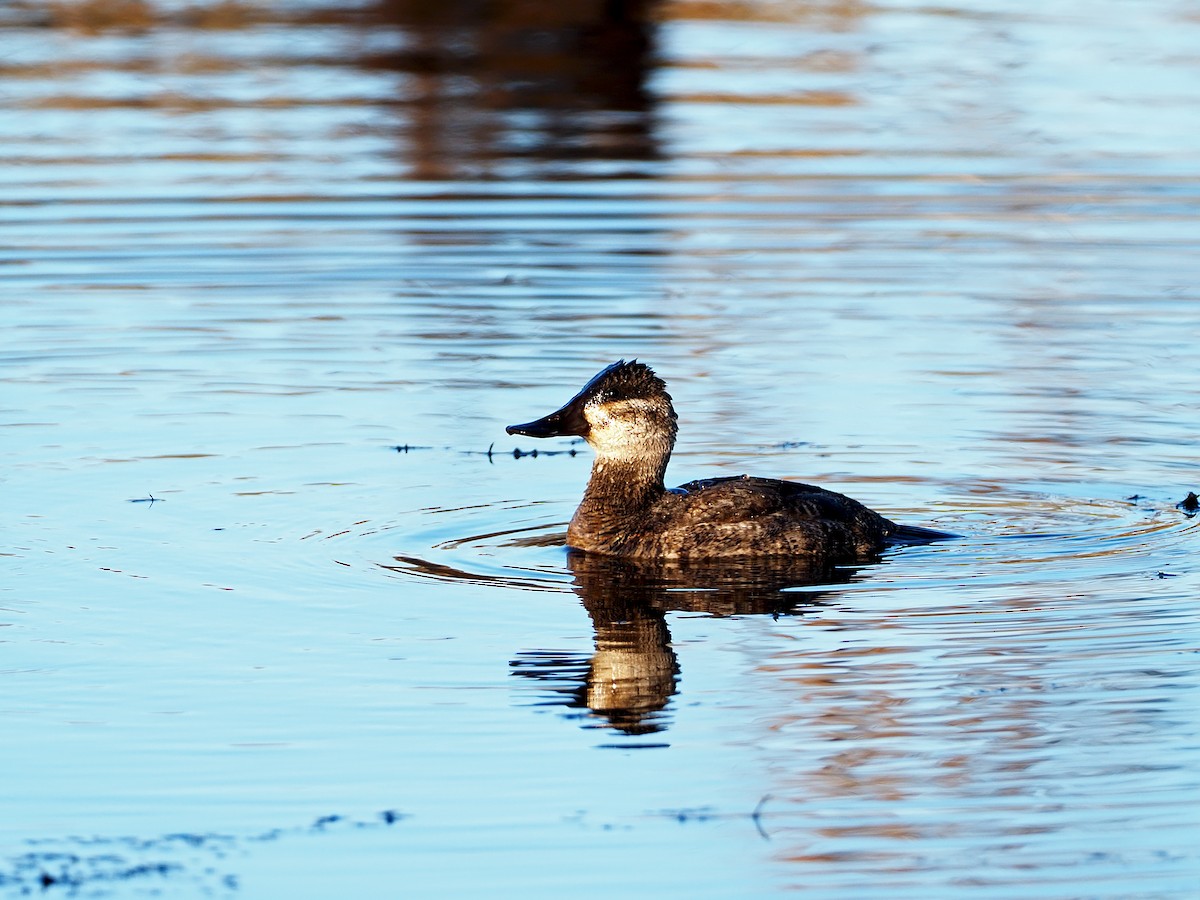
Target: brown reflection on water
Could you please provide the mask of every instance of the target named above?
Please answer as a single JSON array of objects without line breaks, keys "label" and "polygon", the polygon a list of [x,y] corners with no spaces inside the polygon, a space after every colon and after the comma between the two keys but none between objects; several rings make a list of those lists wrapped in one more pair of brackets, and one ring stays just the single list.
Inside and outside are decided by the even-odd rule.
[{"label": "brown reflection on water", "polygon": [[[7,22],[62,30],[85,38],[114,33],[162,38],[134,46],[122,57],[0,67],[6,75],[65,78],[64,89],[30,103],[41,108],[82,109],[145,107],[191,112],[250,105],[271,108],[314,105],[361,106],[403,111],[391,124],[411,177],[425,180],[493,175],[497,159],[555,161],[568,165],[579,160],[642,161],[657,159],[653,99],[647,85],[655,54],[655,0],[576,4],[547,0],[479,4],[465,0],[386,0],[358,7],[311,5],[296,9],[229,0],[178,7],[142,0],[60,2],[8,11]],[[224,74],[266,72],[280,67],[341,68],[399,75],[391,90],[355,96],[235,96],[203,79]],[[298,36],[336,28],[339,39],[282,50],[269,40],[249,52],[179,36],[188,32],[247,31],[285,26]],[[108,97],[70,79],[91,69],[146,75],[137,87],[126,83],[120,93]],[[344,125],[342,137],[381,126],[362,118],[357,125]],[[165,89],[161,80],[175,75],[191,78]],[[188,52],[162,52],[182,40]],[[597,174],[607,177],[621,174],[606,168]]]},{"label": "brown reflection on water", "polygon": [[[1030,771],[1046,764],[1049,735],[1041,722],[1048,704],[1038,696],[1054,687],[1033,675],[1014,680],[992,690],[974,689],[997,681],[987,666],[965,666],[960,676],[966,688],[951,702],[932,709],[912,696],[911,685],[922,682],[922,672],[901,647],[882,644],[864,648],[843,647],[833,660],[827,654],[795,655],[780,666],[767,662],[761,669],[781,676],[779,683],[795,700],[791,710],[773,717],[770,729],[782,742],[796,741],[795,748],[774,764],[771,800],[777,816],[768,825],[776,858],[795,866],[797,883],[837,866],[872,860],[894,872],[919,871],[923,864],[913,842],[952,840],[980,827],[977,821],[967,828],[950,816],[925,817],[922,806],[934,802],[992,805],[996,810],[986,828],[992,837],[1014,841],[1055,827],[1047,821],[1028,818],[1030,813],[1053,814],[1061,805],[1029,798]],[[997,701],[996,691],[1012,692]]]},{"label": "brown reflection on water", "polygon": [[281,9],[270,9],[253,3],[236,0],[219,0],[207,3],[195,3],[180,7],[164,7],[150,0],[55,0],[44,4],[14,4],[17,8],[26,7],[38,24],[93,34],[109,31],[141,32],[164,27],[178,27],[221,30],[240,29],[268,23],[297,23],[314,20],[313,14],[298,16]]},{"label": "brown reflection on water", "polygon": [[[845,864],[880,863],[893,873],[922,871],[930,843],[971,837],[1005,842],[1009,853],[1030,853],[1032,837],[1074,829],[1099,815],[1123,815],[1123,784],[1146,770],[1146,759],[1132,748],[1142,735],[1169,730],[1167,694],[1175,674],[1138,668],[1122,671],[1108,649],[1095,648],[1075,617],[1058,622],[1046,598],[1009,623],[996,616],[989,628],[969,605],[922,614],[941,620],[928,637],[935,650],[913,640],[921,626],[893,614],[852,618],[838,626],[836,611],[823,617],[836,644],[775,653],[754,667],[788,700],[766,720],[765,743],[771,746],[771,806],[766,823],[776,858],[796,866],[797,886]],[[1083,772],[1113,777],[1117,785],[1105,796],[1059,790]],[[978,861],[963,857],[962,874],[969,878]],[[953,621],[972,622],[960,633]]]},{"label": "brown reflection on water", "polygon": [[650,159],[657,155],[652,132],[652,103],[646,84],[654,47],[654,27],[650,14],[656,0],[601,4],[564,4],[553,0],[483,5],[466,2],[430,3],[423,0],[384,0],[369,12],[374,19],[401,29],[411,38],[407,45],[385,52],[365,52],[359,59],[363,65],[406,72],[414,77],[412,162],[417,178],[454,177],[462,160],[524,157],[558,160],[585,158]]},{"label": "brown reflection on water", "polygon": [[752,3],[725,0],[675,0],[670,5],[671,16],[676,19],[717,20],[734,20],[750,22],[804,22],[821,29],[838,30],[853,26],[858,19],[877,10],[873,5],[856,0],[807,0],[803,2]]}]

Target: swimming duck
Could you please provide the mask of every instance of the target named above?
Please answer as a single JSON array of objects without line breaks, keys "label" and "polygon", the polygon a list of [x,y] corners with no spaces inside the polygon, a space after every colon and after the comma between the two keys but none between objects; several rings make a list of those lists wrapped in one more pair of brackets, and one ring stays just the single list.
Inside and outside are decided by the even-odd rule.
[{"label": "swimming duck", "polygon": [[744,475],[697,480],[668,490],[663,479],[677,435],[677,416],[664,381],[642,362],[621,360],[600,371],[564,407],[535,421],[506,427],[507,433],[532,437],[582,436],[596,453],[585,494],[568,527],[567,545],[588,552],[640,558],[715,558],[768,556],[807,557],[822,563],[862,561],[890,544],[924,542],[950,536],[930,529],[898,525],[849,497],[811,485]]}]

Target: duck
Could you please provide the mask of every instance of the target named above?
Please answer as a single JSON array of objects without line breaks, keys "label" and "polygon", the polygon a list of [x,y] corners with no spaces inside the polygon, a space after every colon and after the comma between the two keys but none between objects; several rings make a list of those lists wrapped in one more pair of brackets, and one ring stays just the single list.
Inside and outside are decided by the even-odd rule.
[{"label": "duck", "polygon": [[705,478],[667,489],[663,480],[678,435],[678,418],[665,382],[646,363],[619,360],[596,373],[563,407],[534,421],[507,426],[506,433],[537,438],[582,437],[595,453],[590,476],[581,501],[569,523],[566,539],[569,548],[587,553],[642,559],[722,559],[758,557],[785,557],[825,565],[868,561],[893,544],[923,543],[953,536],[933,529],[898,524],[845,495],[800,482],[743,475]]}]

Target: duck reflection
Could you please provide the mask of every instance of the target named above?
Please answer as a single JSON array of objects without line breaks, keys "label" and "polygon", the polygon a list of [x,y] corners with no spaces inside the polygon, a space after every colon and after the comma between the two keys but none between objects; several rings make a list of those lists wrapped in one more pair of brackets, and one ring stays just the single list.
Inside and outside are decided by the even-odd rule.
[{"label": "duck reflection", "polygon": [[682,561],[641,561],[571,552],[567,561],[574,578],[574,587],[593,623],[596,651],[588,658],[549,651],[522,652],[512,663],[514,674],[544,683],[550,702],[581,710],[583,717],[626,734],[637,735],[662,731],[670,724],[664,712],[676,690],[680,669],[666,621],[667,611],[699,612],[716,616],[796,614],[820,604],[818,592],[793,593],[789,588],[849,581],[854,569],[817,567],[800,560],[746,560],[734,565]]}]

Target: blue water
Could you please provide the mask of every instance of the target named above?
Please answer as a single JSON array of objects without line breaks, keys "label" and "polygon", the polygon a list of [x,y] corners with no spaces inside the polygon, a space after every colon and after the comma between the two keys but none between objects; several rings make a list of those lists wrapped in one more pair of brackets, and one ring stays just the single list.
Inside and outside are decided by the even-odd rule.
[{"label": "blue water", "polygon": [[[1176,1],[1018,4],[659,4],[627,23],[539,26],[507,7],[457,26],[397,4],[179,4],[148,0],[113,18],[105,4],[9,5],[0,11],[0,459],[0,765],[0,895],[92,896],[689,896],[1184,898],[1200,894],[1198,522],[1175,505],[1198,487],[1200,196],[1194,98],[1200,94],[1200,17]],[[561,542],[591,464],[585,445],[507,437],[503,427],[553,411],[602,366],[620,357],[646,360],[669,382],[682,427],[668,481],[742,472],[810,481],[849,493],[895,519],[960,534],[810,583],[789,568],[632,569],[569,557]]]}]

